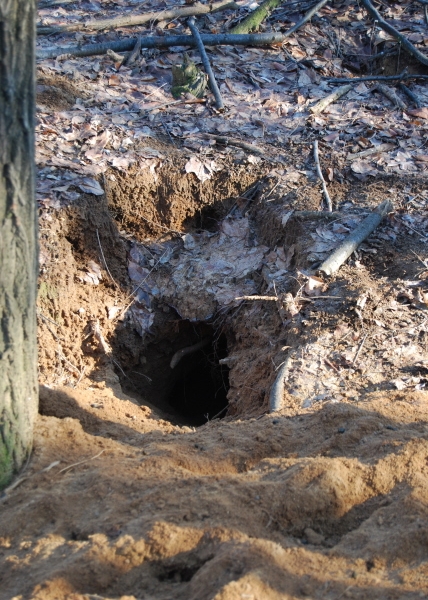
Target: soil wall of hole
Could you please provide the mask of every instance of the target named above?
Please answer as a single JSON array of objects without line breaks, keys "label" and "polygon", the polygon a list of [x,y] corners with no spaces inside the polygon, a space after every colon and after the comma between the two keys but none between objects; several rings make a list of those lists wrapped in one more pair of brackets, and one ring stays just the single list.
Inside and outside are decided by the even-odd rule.
[{"label": "soil wall of hole", "polygon": [[117,173],[108,175],[105,179],[107,188],[108,206],[113,218],[120,228],[140,241],[173,232],[183,232],[195,229],[215,229],[218,221],[226,214],[236,199],[264,174],[265,169],[230,163],[227,167],[214,174],[209,180],[202,183],[196,176],[185,172],[183,159],[170,158],[162,168],[154,174],[147,170],[135,170],[125,174]]}]

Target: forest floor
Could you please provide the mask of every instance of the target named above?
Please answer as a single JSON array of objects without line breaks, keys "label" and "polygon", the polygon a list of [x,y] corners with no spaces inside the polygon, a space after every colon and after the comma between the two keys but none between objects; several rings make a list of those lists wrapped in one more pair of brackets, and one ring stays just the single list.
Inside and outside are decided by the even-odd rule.
[{"label": "forest floor", "polygon": [[[134,67],[118,68],[109,56],[38,60],[37,148],[40,231],[39,332],[40,406],[32,457],[22,475],[0,496],[0,598],[51,600],[141,600],[412,599],[428,597],[428,326],[427,181],[428,90],[423,84],[411,83],[423,108],[399,110],[363,82],[317,117],[309,108],[332,90],[322,76],[352,75],[368,73],[362,57],[380,43],[357,2],[335,2],[289,39],[284,48],[211,48],[209,53],[228,109],[222,115],[213,108],[210,94],[203,103],[171,104],[171,66],[181,61],[182,51],[144,51]],[[319,277],[318,266],[377,205],[389,199],[395,208],[332,277]],[[100,3],[94,0],[39,9],[43,25],[136,11],[133,0]],[[423,47],[426,40],[421,4],[396,3],[386,16]],[[117,39],[148,31],[143,27],[90,35],[84,32],[39,38],[38,48]],[[200,19],[201,30],[221,30],[246,12],[244,2],[238,8]],[[285,360],[290,360],[280,411],[269,413],[270,391]],[[335,213],[328,215],[313,158],[313,140],[319,139],[321,162]],[[276,10],[266,25],[286,30],[301,14]],[[239,138],[255,149],[218,145],[203,132]],[[185,22],[158,23],[158,30],[185,30]],[[162,8],[158,0],[151,1],[143,9]]]}]

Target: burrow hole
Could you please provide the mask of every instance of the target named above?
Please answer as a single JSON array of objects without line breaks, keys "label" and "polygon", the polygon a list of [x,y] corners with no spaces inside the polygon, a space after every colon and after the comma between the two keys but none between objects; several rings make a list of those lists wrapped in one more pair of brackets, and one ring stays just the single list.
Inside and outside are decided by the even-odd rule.
[{"label": "burrow hole", "polygon": [[207,323],[194,323],[184,320],[178,323],[178,333],[167,338],[157,340],[147,346],[140,361],[141,366],[137,371],[134,367],[126,373],[131,386],[124,381],[121,383],[129,394],[138,389],[147,403],[162,411],[164,417],[174,423],[195,426],[199,426],[214,418],[222,418],[227,413],[229,384],[229,368],[227,364],[227,339],[225,333],[219,333]]}]

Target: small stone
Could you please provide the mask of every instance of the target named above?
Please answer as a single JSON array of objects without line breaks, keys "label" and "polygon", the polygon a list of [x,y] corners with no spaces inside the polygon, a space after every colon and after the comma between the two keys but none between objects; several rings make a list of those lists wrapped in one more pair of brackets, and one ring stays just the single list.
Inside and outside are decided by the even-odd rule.
[{"label": "small stone", "polygon": [[338,427],[338,433],[342,434],[345,433],[346,429],[344,427],[340,427],[339,429]]}]

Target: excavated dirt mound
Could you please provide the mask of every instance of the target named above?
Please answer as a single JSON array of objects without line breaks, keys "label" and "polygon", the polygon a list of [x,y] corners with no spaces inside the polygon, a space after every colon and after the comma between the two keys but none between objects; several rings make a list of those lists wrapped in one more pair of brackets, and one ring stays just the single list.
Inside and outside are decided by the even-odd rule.
[{"label": "excavated dirt mound", "polygon": [[[70,185],[56,204],[42,205],[40,243],[41,268],[38,313],[40,328],[40,412],[33,455],[24,473],[1,495],[0,556],[0,599],[77,600],[107,598],[209,600],[313,598],[410,599],[428,596],[427,530],[428,446],[426,244],[428,224],[418,202],[428,194],[421,177],[334,183],[335,213],[329,217],[318,212],[322,197],[319,185],[302,171],[298,182],[277,165],[227,161],[202,184],[173,150],[162,168],[106,173],[101,191]],[[380,202],[392,198],[395,209],[332,278],[316,278],[317,267]],[[270,392],[285,360],[290,361],[279,411],[269,414]],[[290,162],[301,163],[307,151],[302,147],[290,152]],[[151,152],[155,162],[165,150],[161,144]]]}]

